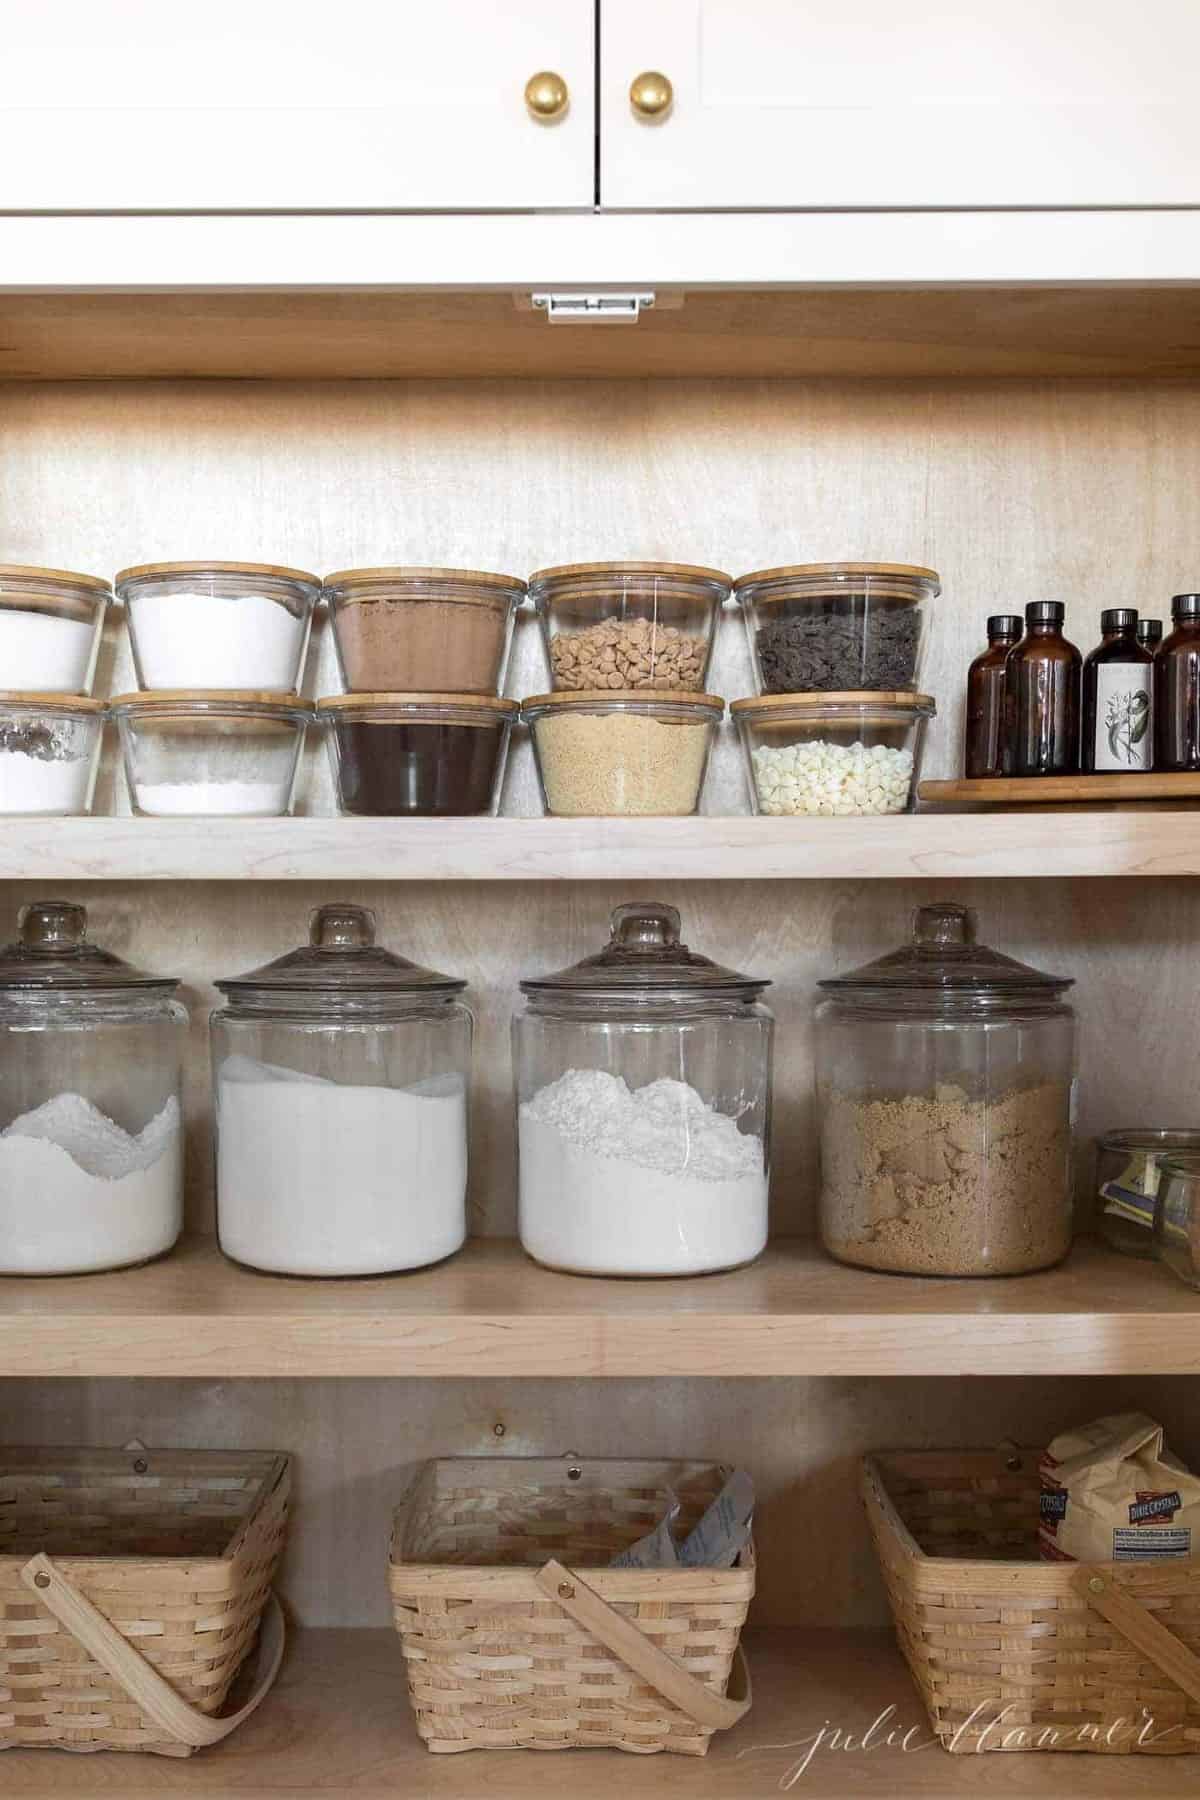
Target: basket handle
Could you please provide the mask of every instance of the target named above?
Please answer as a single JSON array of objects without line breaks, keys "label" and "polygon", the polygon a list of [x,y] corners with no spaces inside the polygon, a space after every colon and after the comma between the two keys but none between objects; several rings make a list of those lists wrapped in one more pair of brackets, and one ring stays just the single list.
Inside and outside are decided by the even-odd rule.
[{"label": "basket handle", "polygon": [[1161,1670],[1177,1686],[1194,1700],[1200,1703],[1200,1659],[1190,1650],[1147,1609],[1098,1568],[1082,1568],[1073,1576],[1072,1585],[1085,1600]]},{"label": "basket handle", "polygon": [[751,1707],[752,1699],[749,1670],[739,1644],[738,1656],[744,1692],[743,1698],[721,1697],[643,1634],[634,1623],[605,1602],[579,1575],[552,1559],[533,1575],[539,1587],[579,1624],[592,1632],[610,1651],[676,1707],[700,1725],[713,1729],[726,1729],[737,1723]]},{"label": "basket handle", "polygon": [[264,1614],[257,1659],[258,1667],[254,1690],[247,1702],[233,1715],[217,1719],[206,1716],[183,1699],[158,1672],[86,1598],[47,1556],[39,1553],[21,1568],[20,1581],[125,1691],[146,1716],[169,1737],[196,1750],[222,1741],[257,1709],[273,1685],[282,1660],[285,1638],[284,1617],[276,1596],[271,1594]]}]

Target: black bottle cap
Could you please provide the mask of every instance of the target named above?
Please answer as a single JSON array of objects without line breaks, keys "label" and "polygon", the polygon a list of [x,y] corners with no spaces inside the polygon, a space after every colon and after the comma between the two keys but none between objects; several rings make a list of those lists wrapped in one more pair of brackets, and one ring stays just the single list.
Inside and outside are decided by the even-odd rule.
[{"label": "black bottle cap", "polygon": [[1200,593],[1174,595],[1171,604],[1173,619],[1200,617]]},{"label": "black bottle cap", "polygon": [[1138,614],[1135,609],[1122,607],[1102,611],[1100,618],[1101,631],[1106,634],[1135,627],[1138,620]]},{"label": "black bottle cap", "polygon": [[1022,634],[1023,624],[1019,615],[993,615],[987,619],[987,637],[991,640],[1003,637],[1018,637]]},{"label": "black bottle cap", "polygon": [[1164,633],[1164,626],[1161,620],[1153,618],[1139,618],[1137,629],[1137,641],[1144,646],[1156,645],[1162,640]]},{"label": "black bottle cap", "polygon": [[1037,601],[1026,604],[1025,617],[1027,624],[1044,623],[1063,623],[1065,619],[1065,603],[1051,601]]}]

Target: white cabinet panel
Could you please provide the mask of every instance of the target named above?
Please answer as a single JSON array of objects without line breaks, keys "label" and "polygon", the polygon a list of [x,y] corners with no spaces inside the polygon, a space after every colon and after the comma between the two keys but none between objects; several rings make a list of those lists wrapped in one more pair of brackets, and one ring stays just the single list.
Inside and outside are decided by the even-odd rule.
[{"label": "white cabinet panel", "polygon": [[[337,0],[207,0],[198,8],[170,0],[0,0],[0,210],[511,209],[586,207],[594,197],[594,13],[592,0],[507,0],[502,8],[469,0]],[[572,97],[567,115],[549,124],[532,119],[523,100],[527,78],[545,68],[562,74]]]},{"label": "white cabinet panel", "polygon": [[[912,8],[886,0],[602,0],[601,200],[608,207],[1061,207],[1200,203],[1200,156],[1193,122],[1196,72],[1200,64],[1200,3],[1188,0],[977,0]],[[644,69],[666,73],[676,91],[672,112],[651,123],[630,107],[629,84]]]}]

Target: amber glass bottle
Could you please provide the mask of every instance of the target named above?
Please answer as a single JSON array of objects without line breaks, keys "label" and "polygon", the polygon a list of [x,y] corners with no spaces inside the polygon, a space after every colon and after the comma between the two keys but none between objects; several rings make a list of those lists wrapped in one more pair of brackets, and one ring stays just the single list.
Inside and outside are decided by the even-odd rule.
[{"label": "amber glass bottle", "polygon": [[1145,773],[1153,767],[1152,700],[1153,656],[1137,642],[1138,612],[1128,607],[1101,612],[1102,642],[1084,661],[1082,679],[1081,769],[1086,773]]},{"label": "amber glass bottle", "polygon": [[967,778],[998,776],[1003,772],[1004,669],[1008,654],[1023,634],[1020,615],[994,615],[987,620],[988,647],[970,665],[967,676],[964,771]]},{"label": "amber glass bottle", "polygon": [[1079,651],[1062,636],[1065,608],[1061,602],[1031,602],[1025,608],[1026,632],[1020,643],[1008,653],[1005,668],[1005,724],[1004,773],[1016,777],[1076,773],[1078,768],[1081,659]]},{"label": "amber glass bottle", "polygon": [[1155,739],[1155,769],[1175,772],[1200,770],[1200,594],[1181,594],[1172,598],[1173,631],[1164,639],[1154,657]]},{"label": "amber glass bottle", "polygon": [[1139,617],[1136,630],[1137,642],[1153,655],[1164,636],[1163,622],[1159,619]]}]

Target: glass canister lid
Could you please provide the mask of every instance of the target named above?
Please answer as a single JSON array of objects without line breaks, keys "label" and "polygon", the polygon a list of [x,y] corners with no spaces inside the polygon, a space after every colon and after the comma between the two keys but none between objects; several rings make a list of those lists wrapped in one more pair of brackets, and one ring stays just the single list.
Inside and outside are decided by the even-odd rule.
[{"label": "glass canister lid", "polygon": [[86,941],[87,915],[84,906],[60,901],[34,901],[21,910],[18,919],[18,940],[0,949],[0,990],[134,990],[173,993],[179,984],[177,978],[155,975],[135,968],[116,955]]},{"label": "glass canister lid", "polygon": [[622,904],[612,912],[610,941],[602,951],[554,974],[523,979],[519,985],[526,994],[594,999],[608,997],[612,999],[722,996],[733,999],[753,999],[771,984],[768,979],[745,976],[696,953],[680,940],[681,916],[673,906],[649,901]]},{"label": "glass canister lid", "polygon": [[922,906],[914,912],[911,943],[854,971],[820,981],[821,989],[849,999],[900,999],[906,992],[934,1004],[953,1005],[956,1001],[1055,1000],[1073,984],[1073,978],[1050,975],[975,942],[975,916],[971,910],[951,903]]},{"label": "glass canister lid", "polygon": [[465,989],[467,981],[422,967],[376,944],[376,916],[368,908],[337,903],[317,907],[310,916],[309,943],[249,972],[216,982],[219,991],[232,996],[253,996],[264,1001],[277,994],[284,1004],[289,995],[305,994],[363,1000],[373,996],[399,998],[405,996],[453,997]]}]

